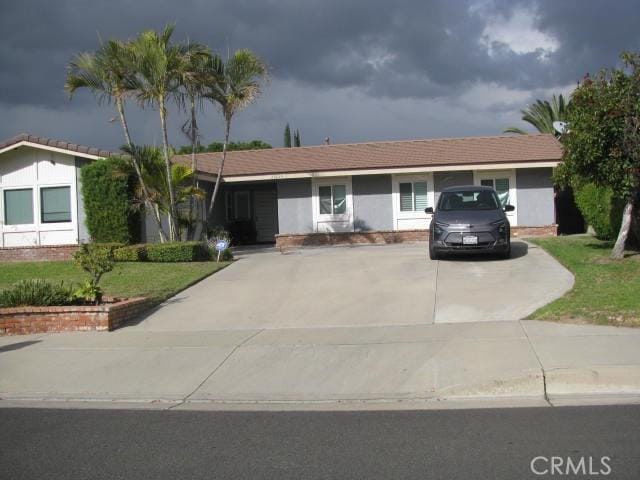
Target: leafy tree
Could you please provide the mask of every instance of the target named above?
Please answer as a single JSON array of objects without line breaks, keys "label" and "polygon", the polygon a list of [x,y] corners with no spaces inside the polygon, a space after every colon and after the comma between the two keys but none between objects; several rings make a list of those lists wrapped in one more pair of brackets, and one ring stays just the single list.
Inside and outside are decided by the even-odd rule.
[{"label": "leafy tree", "polygon": [[[257,140],[234,142],[229,142],[227,145],[227,151],[255,150],[266,149],[272,149],[271,145],[261,140]],[[223,142],[213,142],[205,146],[201,145],[197,145],[197,153],[218,152],[222,152],[224,144]],[[182,155],[191,153],[192,146],[181,146],[177,152],[177,153]]]},{"label": "leafy tree", "polygon": [[82,167],[81,171],[82,193],[86,217],[85,222],[89,233],[93,241],[103,243],[129,243],[138,239],[139,227],[139,216],[130,207],[130,202],[136,188],[140,191],[140,198],[144,201],[148,197],[142,193],[140,185],[128,161],[120,158],[110,158],[103,160],[89,163]]},{"label": "leafy tree", "polygon": [[232,119],[236,113],[255,101],[261,92],[261,82],[267,78],[267,70],[265,65],[259,57],[249,50],[244,49],[237,51],[223,63],[219,63],[216,75],[212,77],[205,97],[218,104],[222,112],[225,123],[225,134],[222,152],[222,156],[217,175],[207,214],[208,219],[212,214],[224,167]]},{"label": "leafy tree", "polygon": [[284,134],[284,147],[287,148],[291,148],[292,144],[291,139],[291,132],[290,127],[288,122],[285,127]]},{"label": "leafy tree", "polygon": [[294,147],[299,147],[301,146],[300,133],[298,129],[297,128],[294,134]]},{"label": "leafy tree", "polygon": [[582,182],[591,182],[597,185],[611,188],[615,196],[624,200],[625,205],[620,228],[611,256],[614,260],[622,258],[634,215],[640,201],[640,54],[622,53],[624,68],[603,69],[595,78],[586,77],[573,93],[569,118],[569,130],[562,138],[565,149],[563,161],[557,173],[558,178],[565,183],[577,179]]},{"label": "leafy tree", "polygon": [[[553,122],[558,121],[567,121],[571,103],[565,100],[562,94],[557,97],[553,95],[551,102],[539,99],[525,110],[521,110],[522,116],[522,120],[533,126],[538,132],[552,134],[557,136],[558,134],[553,127]],[[527,132],[517,127],[509,127],[503,131],[506,133],[527,134]]]},{"label": "leafy tree", "polygon": [[[106,102],[115,105],[127,145],[131,148],[133,144],[125,112],[125,103],[128,98],[134,95],[138,87],[130,44],[115,40],[110,40],[101,44],[99,49],[93,53],[81,53],[75,56],[69,64],[65,84],[65,89],[71,97],[80,89],[88,89],[95,95],[99,104]],[[147,197],[146,186],[142,178],[140,166],[132,158],[132,163],[145,198]],[[161,240],[165,237],[159,212],[152,209]]]}]

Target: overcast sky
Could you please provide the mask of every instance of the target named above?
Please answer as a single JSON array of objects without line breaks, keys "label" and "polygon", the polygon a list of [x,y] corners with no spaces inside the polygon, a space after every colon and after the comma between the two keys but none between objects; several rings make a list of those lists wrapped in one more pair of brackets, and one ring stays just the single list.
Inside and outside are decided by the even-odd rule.
[{"label": "overcast sky", "polygon": [[[124,139],[109,105],[98,106],[89,92],[76,95],[70,102],[63,90],[66,63],[78,52],[96,50],[99,37],[127,39],[146,28],[160,28],[167,22],[176,22],[175,41],[189,39],[205,43],[221,54],[229,49],[250,48],[260,55],[270,67],[272,79],[259,100],[237,116],[232,128],[232,140],[261,139],[280,147],[286,121],[301,132],[303,145],[320,144],[327,135],[335,143],[383,140],[500,134],[506,126],[522,126],[519,110],[536,99],[569,92],[586,73],[617,64],[620,50],[640,50],[640,2],[636,0],[469,1],[457,0],[63,0],[0,0],[0,139],[26,132],[116,150]],[[161,143],[158,113],[128,105],[135,143]],[[222,138],[222,128],[216,108],[208,105],[201,120],[203,144]],[[176,111],[169,117],[170,141],[175,145],[187,143],[179,128],[185,118]]]}]

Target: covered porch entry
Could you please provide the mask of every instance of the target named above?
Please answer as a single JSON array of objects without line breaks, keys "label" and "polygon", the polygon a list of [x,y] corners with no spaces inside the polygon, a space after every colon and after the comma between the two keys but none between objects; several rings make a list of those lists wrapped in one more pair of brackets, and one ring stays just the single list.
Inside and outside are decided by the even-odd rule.
[{"label": "covered porch entry", "polygon": [[275,182],[252,182],[232,183],[224,182],[221,187],[220,198],[215,201],[224,208],[217,211],[215,217],[216,223],[223,225],[231,234],[235,244],[250,244],[275,243],[275,237],[278,232],[277,187]]}]

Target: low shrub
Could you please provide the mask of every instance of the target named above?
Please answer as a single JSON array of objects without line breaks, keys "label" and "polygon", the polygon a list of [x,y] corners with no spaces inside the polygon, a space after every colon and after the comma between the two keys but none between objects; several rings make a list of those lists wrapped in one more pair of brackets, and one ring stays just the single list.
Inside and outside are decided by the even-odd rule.
[{"label": "low shrub", "polygon": [[[223,250],[220,255],[220,260],[223,261],[232,261],[234,257],[231,248],[226,248],[228,249]],[[217,254],[216,252],[216,256],[217,258]]]},{"label": "low shrub", "polygon": [[602,187],[590,183],[581,185],[574,187],[576,203],[586,221],[594,230],[597,238],[604,240],[611,240],[617,237],[621,224],[622,214],[624,207],[624,202],[614,196],[610,188]]},{"label": "low shrub", "polygon": [[144,244],[137,244],[118,248],[113,251],[114,259],[117,262],[136,262],[145,261],[147,257],[146,248],[148,247]]},{"label": "low shrub", "polygon": [[72,286],[66,286],[62,283],[55,285],[43,279],[21,280],[10,288],[0,292],[0,307],[41,306],[61,306],[76,304],[76,297]]},{"label": "low shrub", "polygon": [[114,242],[104,243],[98,243],[94,242],[89,244],[91,249],[104,251],[109,254],[113,254],[116,250],[126,246],[125,244],[121,243]]},{"label": "low shrub", "polygon": [[161,243],[155,244],[148,244],[146,247],[147,260],[151,262],[188,262],[210,260],[210,255],[209,250],[205,244],[201,242],[191,241],[189,242]]},{"label": "low shrub", "polygon": [[81,288],[80,296],[86,301],[100,304],[102,297],[102,292],[99,286],[100,281],[103,275],[113,270],[114,266],[114,259],[113,250],[96,244],[83,244],[73,257],[76,264],[91,276],[87,284],[92,288]]}]

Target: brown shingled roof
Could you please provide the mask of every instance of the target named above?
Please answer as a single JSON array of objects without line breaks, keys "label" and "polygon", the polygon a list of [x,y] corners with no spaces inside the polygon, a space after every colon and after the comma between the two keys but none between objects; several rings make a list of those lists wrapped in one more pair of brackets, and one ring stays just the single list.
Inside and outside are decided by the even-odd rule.
[{"label": "brown shingled roof", "polygon": [[[539,134],[421,140],[397,141],[327,145],[307,147],[238,151],[228,152],[223,176],[241,176],[330,171],[414,167],[421,167],[532,162],[541,161],[560,161],[562,156],[561,144],[551,135]],[[221,153],[202,153],[197,155],[199,172],[217,174]],[[173,161],[190,164],[190,155],[176,155]]]},{"label": "brown shingled roof", "polygon": [[109,151],[87,146],[75,144],[66,141],[51,139],[44,137],[40,137],[23,133],[7,140],[0,142],[0,149],[6,148],[24,141],[41,145],[53,147],[79,153],[100,157],[110,157],[118,154]]}]

